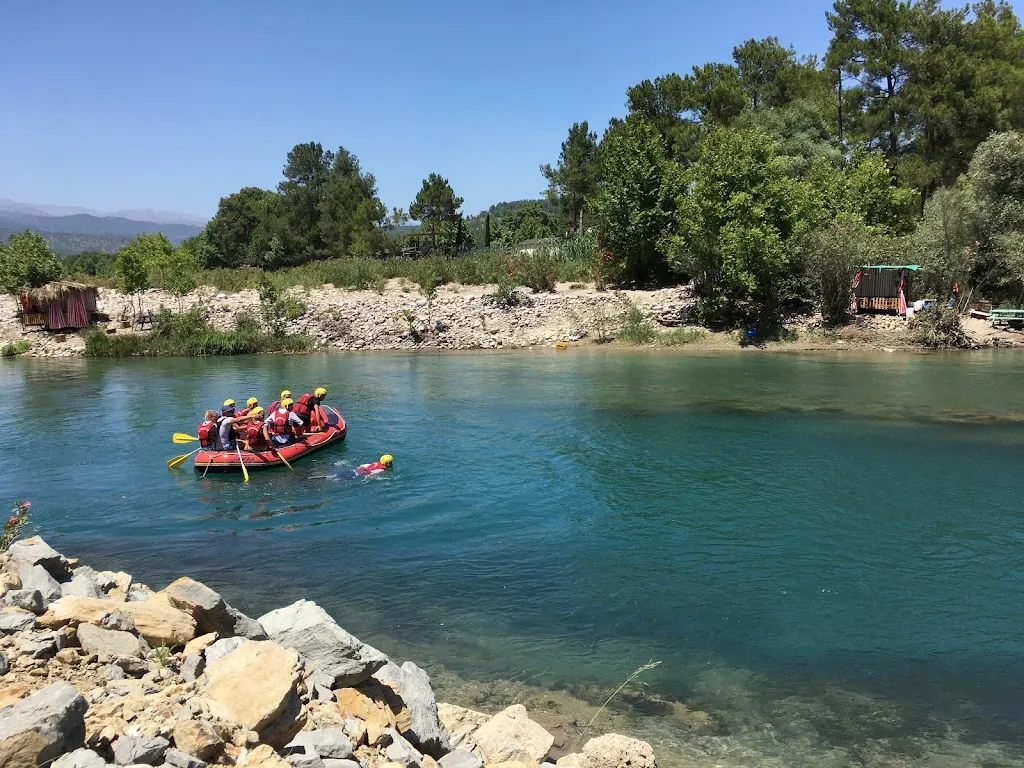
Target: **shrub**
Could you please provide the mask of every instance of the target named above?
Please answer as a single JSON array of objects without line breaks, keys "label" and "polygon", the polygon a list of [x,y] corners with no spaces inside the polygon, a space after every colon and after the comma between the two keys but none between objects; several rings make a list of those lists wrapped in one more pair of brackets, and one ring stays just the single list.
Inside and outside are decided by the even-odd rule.
[{"label": "shrub", "polygon": [[498,282],[494,292],[485,297],[486,302],[504,310],[510,310],[518,306],[529,306],[533,303],[530,298],[519,291],[515,283],[506,278]]},{"label": "shrub", "polygon": [[803,240],[801,249],[805,259],[809,279],[814,289],[819,309],[827,326],[841,325],[848,317],[851,298],[852,278],[861,265],[874,262],[875,244],[876,235],[858,220],[841,220],[810,234]]},{"label": "shrub", "polygon": [[261,329],[260,321],[257,315],[251,310],[244,310],[236,314],[234,322],[236,332],[246,335],[256,335],[260,333]]},{"label": "shrub", "polygon": [[30,347],[30,343],[26,340],[20,340],[18,341],[9,343],[0,347],[0,357],[15,357],[29,351]]},{"label": "shrub", "polygon": [[31,502],[25,500],[16,502],[12,512],[12,516],[6,520],[0,533],[0,553],[7,551],[11,544],[16,541],[23,527],[27,524],[29,516],[29,510],[31,506]]},{"label": "shrub", "polygon": [[975,344],[963,329],[959,312],[954,308],[948,308],[940,306],[926,310],[914,316],[909,325],[910,339],[915,343],[928,348],[951,348],[964,349],[973,348]]},{"label": "shrub", "polygon": [[641,345],[648,344],[654,341],[657,335],[649,320],[643,312],[634,305],[630,305],[621,316],[621,328],[615,340],[623,343],[633,345]]},{"label": "shrub", "polygon": [[665,332],[659,333],[657,337],[657,344],[665,346],[679,346],[697,342],[703,340],[707,334],[705,330],[698,328],[675,328]]},{"label": "shrub", "polygon": [[545,245],[537,248],[533,253],[521,252],[514,254],[509,261],[509,272],[513,280],[532,289],[536,292],[554,292],[559,275],[558,268],[552,248]]}]

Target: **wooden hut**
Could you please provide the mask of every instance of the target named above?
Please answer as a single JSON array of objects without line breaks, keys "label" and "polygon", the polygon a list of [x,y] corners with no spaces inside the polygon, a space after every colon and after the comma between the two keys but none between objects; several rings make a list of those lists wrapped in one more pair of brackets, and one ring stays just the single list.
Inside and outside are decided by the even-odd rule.
[{"label": "wooden hut", "polygon": [[853,310],[890,311],[905,315],[908,303],[912,302],[913,276],[919,269],[919,265],[871,265],[862,267],[854,277],[853,288]]},{"label": "wooden hut", "polygon": [[64,280],[49,283],[40,287],[21,292],[18,297],[20,318],[24,328],[31,325],[40,326],[53,331],[76,330],[89,326],[94,320],[97,313],[98,290],[95,286]]}]

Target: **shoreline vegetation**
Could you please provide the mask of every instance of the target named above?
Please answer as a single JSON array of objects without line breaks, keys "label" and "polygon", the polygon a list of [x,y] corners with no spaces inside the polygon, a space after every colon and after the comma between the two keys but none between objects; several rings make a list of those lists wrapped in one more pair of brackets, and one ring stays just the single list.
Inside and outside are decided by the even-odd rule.
[{"label": "shoreline vegetation", "polygon": [[410,661],[401,665],[346,632],[317,604],[303,599],[253,620],[226,603],[217,592],[185,576],[156,592],[124,572],[99,571],[59,554],[37,536],[14,542],[0,557],[0,747],[3,765],[21,768],[52,763],[57,768],[100,768],[108,764],[202,768],[213,764],[255,768],[365,768],[537,768],[556,764],[565,768],[658,768],[651,745],[619,734],[600,735],[597,722],[612,699],[655,663],[637,669],[588,720],[575,727],[574,738],[552,735],[518,703],[491,714],[436,701],[428,674]]}]

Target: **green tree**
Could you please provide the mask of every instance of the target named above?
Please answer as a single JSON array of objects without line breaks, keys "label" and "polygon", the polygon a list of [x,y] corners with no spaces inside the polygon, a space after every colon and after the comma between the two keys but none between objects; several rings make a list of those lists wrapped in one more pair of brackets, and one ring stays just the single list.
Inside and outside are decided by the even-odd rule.
[{"label": "green tree", "polygon": [[463,199],[456,196],[448,180],[435,173],[431,173],[422,183],[421,187],[409,209],[409,213],[412,218],[426,224],[431,234],[432,246],[436,248],[438,242],[437,237],[443,224],[456,222],[460,215],[459,210],[463,203]]},{"label": "green tree", "polygon": [[489,248],[491,245],[491,217],[489,211],[485,216],[484,243],[484,248]]},{"label": "green tree", "polygon": [[504,217],[497,229],[497,241],[505,246],[513,246],[524,241],[549,237],[557,233],[556,225],[554,221],[539,203],[530,203],[516,209]]},{"label": "green tree", "polygon": [[331,167],[323,184],[318,205],[320,238],[327,253],[335,257],[376,255],[389,248],[386,233],[387,210],[378,197],[374,175],[361,172],[358,158],[341,146],[336,153],[328,153],[332,159]]},{"label": "green tree", "polygon": [[784,48],[775,36],[759,40],[751,39],[733,49],[733,56],[742,88],[747,96],[750,109],[757,110],[763,108],[774,109],[784,107],[798,100],[810,97],[824,85],[814,58],[799,61],[793,48]]},{"label": "green tree", "polygon": [[928,293],[940,296],[947,295],[955,283],[965,287],[969,284],[969,277],[979,235],[970,192],[966,184],[961,183],[952,187],[939,189],[926,203],[923,218],[913,236],[912,243],[915,261],[922,266],[920,276],[924,281],[922,288]]},{"label": "green tree", "polygon": [[197,237],[189,239],[174,249],[166,263],[166,269],[163,281],[166,289],[179,298],[179,312],[181,308],[181,299],[196,288],[198,284],[199,259],[197,255],[197,246],[201,246],[201,238]]},{"label": "green tree", "polygon": [[226,267],[237,267],[249,263],[250,251],[254,238],[265,221],[268,211],[268,198],[277,196],[273,192],[254,187],[246,187],[237,192],[220,199],[217,213],[205,227],[205,236],[211,248],[203,254],[202,264],[207,268]]},{"label": "green tree", "polygon": [[64,271],[63,264],[57,256],[51,252],[45,239],[38,233],[26,230],[25,232],[11,235],[5,245],[0,242],[0,290],[6,293],[13,293],[26,288],[37,287],[61,278]]},{"label": "green tree", "polygon": [[118,250],[115,265],[115,272],[118,282],[119,290],[126,295],[137,298],[139,311],[142,312],[142,294],[150,285],[150,277],[146,262],[146,249],[140,246],[137,238]]},{"label": "green tree", "polygon": [[597,134],[589,130],[589,124],[585,121],[571,126],[567,139],[562,144],[558,163],[556,167],[546,164],[540,166],[540,171],[549,184],[548,196],[551,201],[558,204],[572,227],[582,231],[584,224],[584,213],[586,202],[595,192],[598,180]]},{"label": "green tree", "polygon": [[772,138],[763,132],[717,129],[703,140],[699,162],[687,172],[678,198],[674,232],[667,240],[669,260],[677,269],[694,277],[699,311],[706,322],[723,325],[754,324],[767,333],[776,327],[794,280],[796,238],[800,235],[801,184],[787,176]]},{"label": "green tree", "polygon": [[638,283],[666,277],[667,269],[664,253],[659,249],[659,241],[671,217],[670,209],[666,207],[670,167],[665,155],[663,140],[657,129],[639,115],[631,115],[627,120],[612,128],[605,134],[600,149],[602,185],[592,205],[601,248],[607,252],[614,278]]},{"label": "green tree", "polygon": [[826,325],[835,326],[842,324],[849,315],[853,276],[861,266],[884,260],[878,256],[885,250],[880,247],[882,236],[875,230],[865,225],[859,217],[843,214],[828,223],[809,232],[800,244],[803,257],[818,306]]},{"label": "green tree", "polygon": [[324,189],[328,182],[335,157],[331,151],[325,151],[319,142],[310,142],[297,145],[289,151],[283,171],[285,179],[277,187],[282,200],[283,227],[282,236],[288,260],[293,263],[300,263],[314,259],[324,258],[329,253],[320,229],[321,205]]}]

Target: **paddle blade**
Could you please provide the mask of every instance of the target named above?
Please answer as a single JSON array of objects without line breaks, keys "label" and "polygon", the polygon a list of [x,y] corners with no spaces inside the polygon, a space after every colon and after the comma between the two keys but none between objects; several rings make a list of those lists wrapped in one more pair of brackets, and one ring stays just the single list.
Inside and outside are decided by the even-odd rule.
[{"label": "paddle blade", "polygon": [[278,455],[281,460],[289,470],[294,471],[293,468],[287,460],[279,453],[278,454]]},{"label": "paddle blade", "polygon": [[238,454],[239,461],[242,471],[245,484],[249,482],[249,475],[246,467],[242,459],[240,449],[236,446],[236,450]]},{"label": "paddle blade", "polygon": [[174,457],[167,462],[167,467],[171,470],[180,466],[191,456],[199,450],[199,449],[194,450],[194,451]]},{"label": "paddle blade", "polygon": [[174,433],[172,437],[172,441],[177,444],[187,443],[197,441],[200,439],[183,433]]}]

